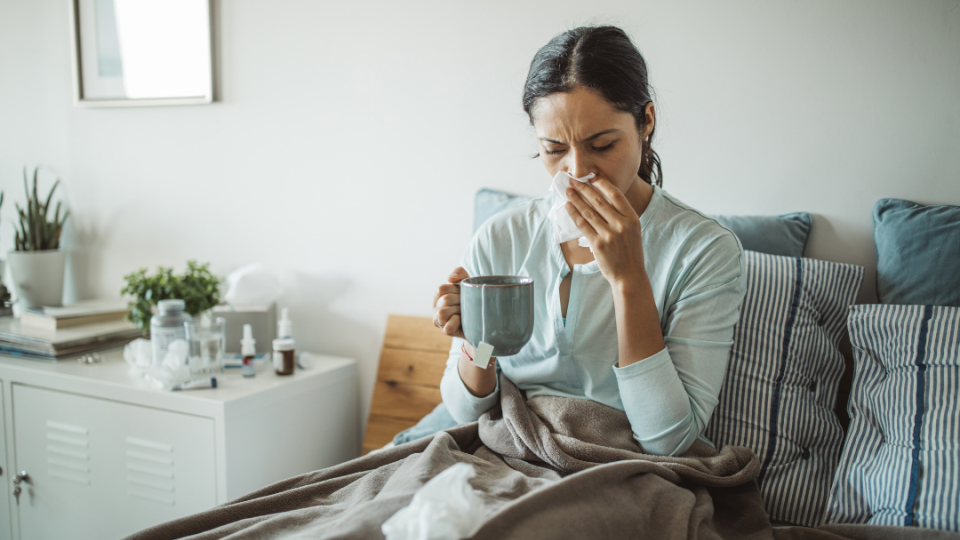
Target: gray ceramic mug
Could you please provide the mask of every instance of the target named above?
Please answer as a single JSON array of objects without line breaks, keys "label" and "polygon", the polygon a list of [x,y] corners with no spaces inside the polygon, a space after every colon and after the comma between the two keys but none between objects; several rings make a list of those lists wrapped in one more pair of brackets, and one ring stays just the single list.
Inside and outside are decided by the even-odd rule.
[{"label": "gray ceramic mug", "polygon": [[492,356],[509,356],[517,354],[530,339],[534,329],[534,279],[522,276],[481,276],[460,280],[461,324],[466,340],[476,349],[481,341],[493,346]]}]

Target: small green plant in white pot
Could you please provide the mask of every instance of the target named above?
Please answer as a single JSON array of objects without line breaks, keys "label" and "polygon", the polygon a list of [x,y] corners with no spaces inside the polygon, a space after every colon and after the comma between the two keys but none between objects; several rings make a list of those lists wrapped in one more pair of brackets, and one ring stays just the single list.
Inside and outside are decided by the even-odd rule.
[{"label": "small green plant in white pot", "polygon": [[60,250],[60,239],[64,224],[69,215],[69,210],[64,210],[61,216],[61,203],[57,202],[54,211],[50,212],[51,199],[60,182],[57,178],[43,201],[39,196],[37,183],[40,167],[36,167],[33,172],[32,187],[28,185],[27,171],[24,167],[24,186],[27,198],[25,209],[17,205],[18,219],[14,250],[9,253],[7,263],[10,268],[15,293],[24,309],[61,305],[64,284],[65,252]]}]

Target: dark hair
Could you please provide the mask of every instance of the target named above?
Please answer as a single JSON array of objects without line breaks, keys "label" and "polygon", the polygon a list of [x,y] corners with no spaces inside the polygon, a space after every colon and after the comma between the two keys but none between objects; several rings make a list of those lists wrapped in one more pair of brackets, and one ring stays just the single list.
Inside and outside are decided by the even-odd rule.
[{"label": "dark hair", "polygon": [[[531,63],[523,94],[523,108],[533,124],[532,109],[538,99],[560,92],[568,92],[578,85],[595,90],[616,108],[632,115],[641,134],[646,122],[645,106],[652,101],[645,62],[640,52],[622,29],[611,26],[575,28],[558,35],[538,51]],[[648,140],[644,142],[639,176],[648,183],[662,185],[662,172],[659,155],[652,149],[653,129]]]}]

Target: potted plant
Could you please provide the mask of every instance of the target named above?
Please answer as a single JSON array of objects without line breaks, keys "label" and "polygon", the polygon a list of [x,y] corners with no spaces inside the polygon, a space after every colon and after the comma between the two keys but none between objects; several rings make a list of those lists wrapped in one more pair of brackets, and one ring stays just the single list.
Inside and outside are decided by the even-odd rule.
[{"label": "potted plant", "polygon": [[[2,281],[4,274],[5,266],[5,261],[0,260],[0,316],[7,316],[12,314],[11,303],[11,296],[9,291],[6,286]],[[4,196],[1,190],[0,193],[0,209],[2,207]]]},{"label": "potted plant", "polygon": [[134,300],[129,304],[130,308],[128,319],[139,326],[145,336],[150,333],[150,321],[157,303],[162,300],[173,299],[180,299],[185,301],[185,311],[195,317],[219,304],[221,295],[220,289],[221,279],[209,272],[209,263],[201,265],[194,261],[188,261],[186,271],[181,275],[173,274],[173,268],[159,267],[154,275],[149,275],[147,269],[143,268],[125,276],[126,285],[121,289],[121,294],[134,296]]},{"label": "potted plant", "polygon": [[8,254],[8,258],[14,289],[22,305],[26,309],[61,305],[64,281],[65,253],[59,249],[60,239],[64,224],[69,215],[69,210],[65,210],[61,216],[61,203],[57,202],[54,212],[50,216],[50,208],[52,196],[59,184],[59,179],[56,179],[45,199],[41,200],[38,193],[38,177],[40,166],[34,168],[32,190],[28,185],[28,177],[26,167],[24,169],[24,186],[27,196],[26,209],[16,205],[19,220],[15,241],[15,249]]}]

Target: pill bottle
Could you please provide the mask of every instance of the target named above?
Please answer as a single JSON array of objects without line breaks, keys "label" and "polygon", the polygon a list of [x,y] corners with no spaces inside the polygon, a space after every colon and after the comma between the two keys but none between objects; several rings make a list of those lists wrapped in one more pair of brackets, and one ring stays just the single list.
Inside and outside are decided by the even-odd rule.
[{"label": "pill bottle", "polygon": [[191,315],[185,312],[185,301],[177,299],[158,301],[158,313],[151,318],[151,343],[153,364],[157,365],[162,363],[167,353],[170,343],[178,339],[186,341],[186,331],[184,323],[192,320]]},{"label": "pill bottle", "polygon": [[295,362],[295,340],[288,338],[279,338],[273,340],[273,363],[276,374],[281,375],[288,375],[293,374]]},{"label": "pill bottle", "polygon": [[252,331],[252,326],[246,323],[243,327],[243,338],[241,342],[242,368],[242,375],[245,377],[254,377],[256,373],[254,362],[256,351],[255,345],[257,341],[253,338]]}]

